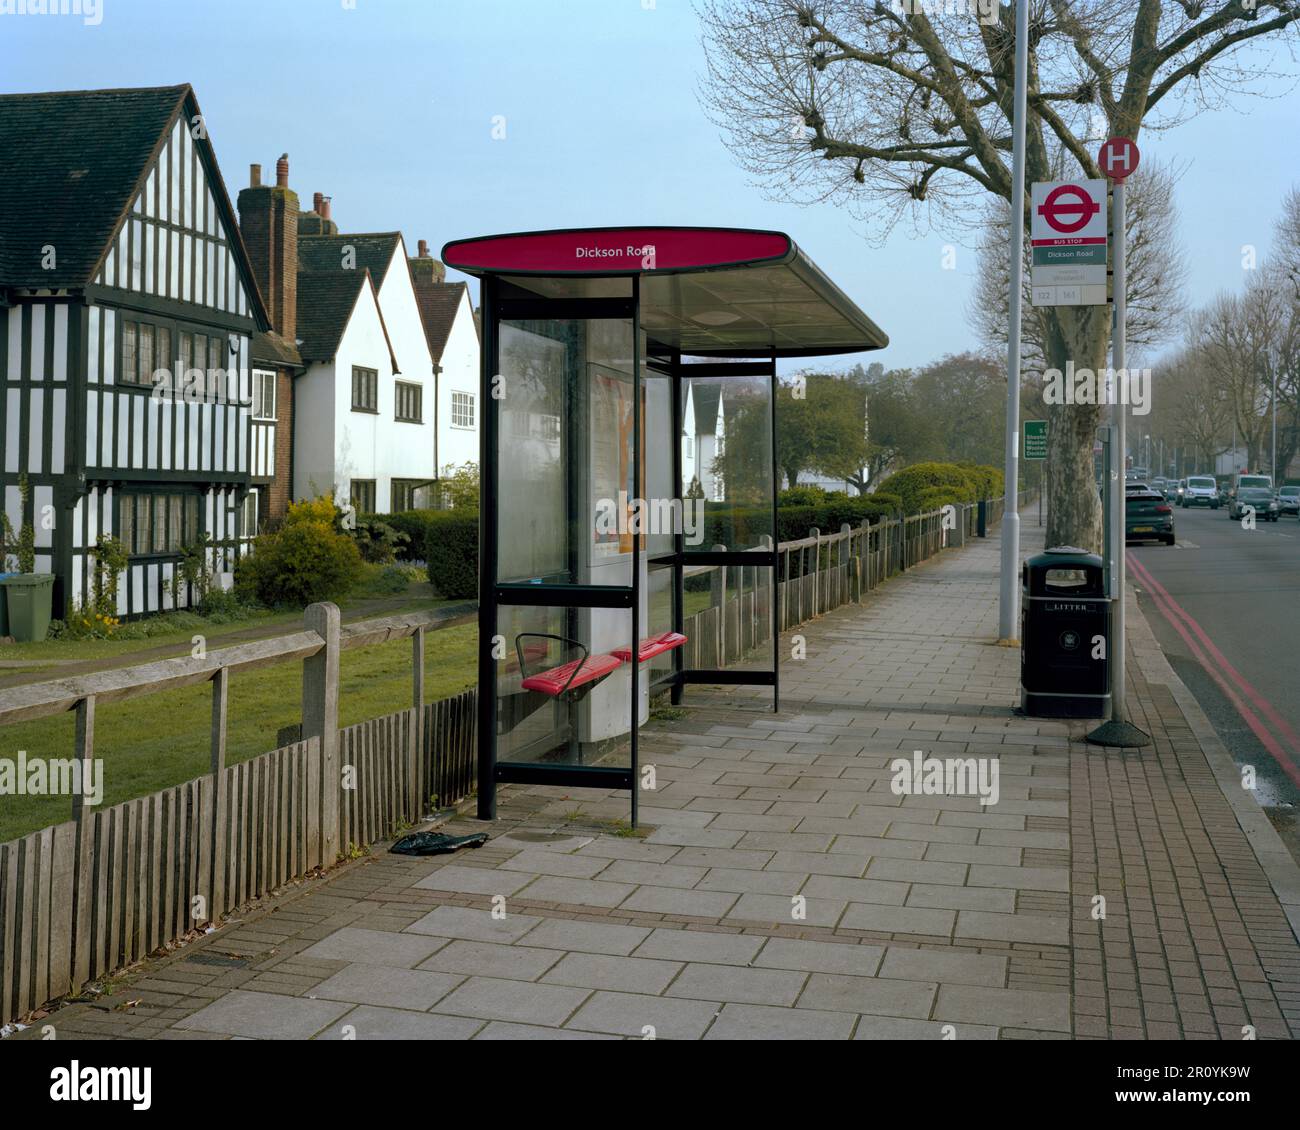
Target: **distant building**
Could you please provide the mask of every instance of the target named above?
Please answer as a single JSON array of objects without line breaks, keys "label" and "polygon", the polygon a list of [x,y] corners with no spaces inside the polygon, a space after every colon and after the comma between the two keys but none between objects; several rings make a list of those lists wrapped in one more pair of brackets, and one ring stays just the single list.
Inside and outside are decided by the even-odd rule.
[{"label": "distant building", "polygon": [[693,485],[697,480],[703,498],[710,501],[722,501],[725,497],[724,483],[714,468],[715,461],[725,450],[726,413],[722,378],[714,379],[697,379],[689,381],[683,410],[682,463],[684,483],[689,494]]},{"label": "distant building", "polygon": [[430,256],[427,241],[418,240],[418,256],[409,261],[418,306],[433,364],[437,393],[435,411],[436,437],[435,465],[438,472],[479,459],[478,435],[480,412],[478,396],[481,343],[478,322],[470,300],[468,286],[465,282],[446,283],[444,264]]},{"label": "distant building", "polygon": [[[208,564],[222,587],[231,584],[234,561],[252,535],[253,395],[251,368],[254,338],[272,330],[194,91],[184,86],[0,96],[0,147],[7,168],[0,182],[0,428],[3,508],[16,529],[31,519],[37,542],[36,570],[55,573],[55,616],[63,616],[94,598],[92,550],[102,535],[125,542],[130,564],[119,580],[118,612],[130,616],[187,605],[192,593],[172,590],[181,551],[213,538]],[[31,510],[21,514],[19,479],[25,473],[31,486]]]},{"label": "distant building", "polygon": [[277,332],[262,340],[259,359],[278,394],[274,413],[291,442],[270,453],[265,507],[272,519],[282,513],[281,503],[331,493],[361,513],[385,513],[433,504],[440,467],[478,457],[478,335],[465,284],[445,284],[442,264],[430,258],[422,240],[418,257],[409,257],[400,232],[339,233],[329,198],[316,192],[311,211],[298,212],[296,195],[289,189],[287,156],[278,163],[276,187],[261,187],[259,167],[253,166],[250,186],[240,193],[241,210]]}]

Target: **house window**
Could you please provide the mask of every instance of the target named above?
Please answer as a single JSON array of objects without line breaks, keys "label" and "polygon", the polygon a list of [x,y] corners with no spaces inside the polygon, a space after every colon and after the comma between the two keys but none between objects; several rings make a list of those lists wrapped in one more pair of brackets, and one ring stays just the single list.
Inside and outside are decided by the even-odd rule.
[{"label": "house window", "polygon": [[451,405],[451,426],[462,428],[473,428],[475,424],[474,412],[475,408],[475,399],[474,394],[461,392],[452,392]]},{"label": "house window", "polygon": [[241,520],[241,536],[250,537],[257,535],[260,503],[260,488],[253,488],[246,495],[243,502]]},{"label": "house window", "polygon": [[199,519],[199,495],[191,493],[150,493],[119,493],[117,497],[119,526],[118,536],[131,556],[178,554],[183,548],[197,542],[202,534]]},{"label": "house window", "polygon": [[426,484],[423,480],[411,479],[395,479],[391,483],[391,492],[392,498],[390,510],[394,513],[415,509],[415,491]]},{"label": "house window", "polygon": [[139,324],[133,321],[124,321],[122,325],[122,333],[121,358],[118,377],[121,383],[135,383],[138,369],[137,352],[137,347]]},{"label": "house window", "polygon": [[352,479],[350,486],[350,501],[357,515],[375,513],[376,497],[376,480],[368,480]]},{"label": "house window", "polygon": [[276,417],[276,376],[275,372],[253,371],[253,388],[252,415],[253,419],[274,421]]},{"label": "house window", "polygon": [[378,374],[376,370],[354,366],[352,370],[352,411],[378,412],[377,390],[378,386]]},{"label": "house window", "polygon": [[395,384],[395,420],[402,422],[422,423],[422,385],[398,381]]}]

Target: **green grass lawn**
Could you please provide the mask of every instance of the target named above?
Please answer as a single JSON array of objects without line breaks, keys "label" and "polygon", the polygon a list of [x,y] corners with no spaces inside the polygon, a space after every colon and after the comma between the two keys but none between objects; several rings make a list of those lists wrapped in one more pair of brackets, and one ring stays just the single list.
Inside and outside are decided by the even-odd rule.
[{"label": "green grass lawn", "polygon": [[[208,771],[211,700],[210,686],[201,685],[99,706],[96,711],[95,754],[104,760],[105,805],[111,805],[193,779]],[[229,691],[227,763],[243,761],[275,748],[278,728],[300,722],[302,663],[296,661],[233,676]],[[411,641],[401,640],[343,652],[340,658],[340,724],[346,726],[409,707],[412,693]],[[451,696],[473,685],[476,679],[477,625],[467,624],[425,633],[425,702]],[[0,728],[0,756],[14,758],[21,749],[30,757],[65,758],[72,755],[74,716],[70,713]],[[0,843],[71,817],[71,797],[0,796]],[[288,617],[287,626],[301,624],[301,615]]]}]

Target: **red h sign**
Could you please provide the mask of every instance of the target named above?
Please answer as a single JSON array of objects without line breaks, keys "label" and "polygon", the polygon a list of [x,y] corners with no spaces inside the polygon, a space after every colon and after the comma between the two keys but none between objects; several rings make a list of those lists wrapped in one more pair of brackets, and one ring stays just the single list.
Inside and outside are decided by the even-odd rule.
[{"label": "red h sign", "polygon": [[1129,176],[1136,172],[1139,163],[1140,153],[1134,141],[1125,137],[1112,137],[1102,145],[1098,158],[1102,173],[1115,183],[1124,183]]}]

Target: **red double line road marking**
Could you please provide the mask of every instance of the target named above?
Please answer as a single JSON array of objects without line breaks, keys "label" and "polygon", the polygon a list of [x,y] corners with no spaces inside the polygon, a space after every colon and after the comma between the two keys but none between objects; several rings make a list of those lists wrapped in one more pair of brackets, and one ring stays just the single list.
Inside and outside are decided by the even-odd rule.
[{"label": "red double line road marking", "polygon": [[[1145,584],[1170,625],[1175,629],[1210,676],[1221,688],[1264,747],[1290,777],[1300,786],[1300,769],[1295,756],[1300,750],[1300,737],[1264,696],[1249,683],[1230,663],[1199,624],[1131,553],[1127,553],[1128,567]],[[1290,752],[1282,745],[1259,717],[1260,712],[1270,721],[1284,740],[1290,744]]]}]

